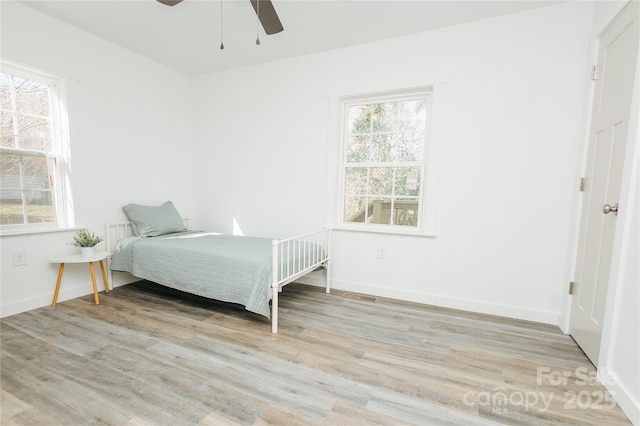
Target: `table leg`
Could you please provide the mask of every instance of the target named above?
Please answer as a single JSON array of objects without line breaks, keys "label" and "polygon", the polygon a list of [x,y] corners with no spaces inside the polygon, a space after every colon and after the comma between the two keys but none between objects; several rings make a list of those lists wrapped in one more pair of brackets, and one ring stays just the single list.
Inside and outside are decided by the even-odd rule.
[{"label": "table leg", "polygon": [[56,306],[59,290],[64,269],[64,263],[60,263],[59,271],[58,275],[52,303],[52,307]]},{"label": "table leg", "polygon": [[111,290],[109,290],[109,286],[105,270],[104,264],[102,260],[100,260],[100,264],[101,270],[102,275],[105,288],[105,292],[107,293]]},{"label": "table leg", "polygon": [[96,305],[99,305],[99,296],[98,296],[96,280],[94,266],[93,262],[89,262],[90,269],[93,287],[94,293],[94,300]]}]

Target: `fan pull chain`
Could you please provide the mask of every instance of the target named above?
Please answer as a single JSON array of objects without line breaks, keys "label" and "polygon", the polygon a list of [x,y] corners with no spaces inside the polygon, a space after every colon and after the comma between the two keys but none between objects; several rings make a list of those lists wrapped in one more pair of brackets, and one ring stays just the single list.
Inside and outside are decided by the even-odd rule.
[{"label": "fan pull chain", "polygon": [[222,50],[224,49],[223,38],[223,0],[220,0],[220,40],[221,38],[220,50]]},{"label": "fan pull chain", "polygon": [[257,36],[256,41],[256,45],[260,45],[259,33],[260,13],[260,0],[256,0],[256,13],[257,17],[256,24],[256,30]]}]

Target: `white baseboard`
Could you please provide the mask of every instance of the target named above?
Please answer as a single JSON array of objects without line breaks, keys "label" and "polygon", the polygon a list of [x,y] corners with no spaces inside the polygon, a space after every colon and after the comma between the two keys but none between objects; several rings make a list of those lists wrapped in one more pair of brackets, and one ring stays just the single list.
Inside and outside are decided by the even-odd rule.
[{"label": "white baseboard", "polygon": [[[4,317],[51,305],[53,296],[53,293],[49,294],[44,294],[1,305],[0,316]],[[92,294],[92,290],[87,291],[87,286],[83,285],[75,288],[61,288],[58,295],[57,303],[58,303],[71,299],[84,296],[88,294]]]},{"label": "white baseboard", "polygon": [[601,383],[603,383],[617,404],[627,416],[633,425],[640,425],[640,401],[634,400],[632,394],[626,386],[618,381],[614,375],[607,374],[605,367],[598,368],[598,378]]},{"label": "white baseboard", "polygon": [[[53,292],[44,294],[0,305],[0,318],[6,317],[39,308],[51,305],[53,297]],[[92,286],[83,285],[70,288],[61,288],[58,295],[57,303],[76,298],[93,294]],[[134,281],[125,282],[113,280],[117,283],[109,285],[112,289]],[[98,280],[98,289],[100,293],[105,292],[102,286]],[[135,281],[140,280],[135,278]]]},{"label": "white baseboard", "polygon": [[[336,289],[401,300],[461,310],[557,325],[560,313],[556,312],[528,309],[520,307],[496,304],[466,299],[447,297],[432,294],[408,291],[385,287],[378,287],[356,282],[332,280],[331,287]],[[5,304],[0,307],[0,317],[8,316],[49,305],[51,304],[52,294],[45,294]],[[88,295],[92,293],[91,289],[84,285],[78,287],[62,289],[59,294],[58,302]],[[326,285],[324,271],[318,271],[298,279],[297,282],[321,287]],[[128,274],[119,274],[113,278],[112,288],[140,280]]]},{"label": "white baseboard", "polygon": [[[504,305],[479,301],[404,290],[393,288],[372,286],[367,284],[340,280],[332,280],[331,287],[336,289],[413,302],[454,309],[518,319],[554,325],[559,325],[560,312],[530,309],[516,306]],[[308,274],[296,281],[301,283],[316,286],[325,287],[324,272]]]}]

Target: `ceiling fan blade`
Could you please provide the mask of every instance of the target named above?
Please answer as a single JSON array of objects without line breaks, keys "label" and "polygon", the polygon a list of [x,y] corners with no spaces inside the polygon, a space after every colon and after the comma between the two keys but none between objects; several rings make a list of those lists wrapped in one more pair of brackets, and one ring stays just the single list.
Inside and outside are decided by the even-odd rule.
[{"label": "ceiling fan blade", "polygon": [[[283,31],[283,27],[272,3],[270,0],[250,0],[251,4],[258,15],[258,17],[267,35],[274,34]],[[258,1],[259,1],[259,10],[258,7]]]},{"label": "ceiling fan blade", "polygon": [[184,0],[156,0],[159,2],[165,5],[170,6],[174,6]]}]

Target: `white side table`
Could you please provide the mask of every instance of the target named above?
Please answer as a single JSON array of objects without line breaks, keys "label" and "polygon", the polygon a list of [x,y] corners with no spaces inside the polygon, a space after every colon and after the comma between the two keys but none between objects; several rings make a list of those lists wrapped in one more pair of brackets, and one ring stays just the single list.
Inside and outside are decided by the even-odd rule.
[{"label": "white side table", "polygon": [[51,259],[51,262],[60,264],[52,305],[54,308],[56,305],[57,299],[63,274],[65,264],[74,263],[87,263],[89,264],[93,287],[95,304],[99,306],[99,301],[94,266],[94,262],[99,261],[101,269],[105,290],[106,293],[110,292],[104,266],[104,260],[109,256],[109,252],[105,251],[97,251],[94,255],[87,257],[80,254],[60,257]]}]

